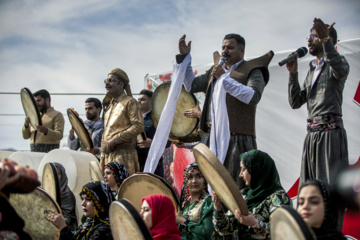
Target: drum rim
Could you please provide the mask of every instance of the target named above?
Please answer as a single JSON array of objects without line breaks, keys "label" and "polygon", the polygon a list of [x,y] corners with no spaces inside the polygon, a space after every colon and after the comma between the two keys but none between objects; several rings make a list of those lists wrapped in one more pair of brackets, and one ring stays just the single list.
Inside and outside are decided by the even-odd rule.
[{"label": "drum rim", "polygon": [[[24,97],[23,94],[27,94],[31,101],[35,110],[37,119],[39,124],[37,125],[42,125],[42,119],[39,111],[37,107],[37,105],[32,93],[28,88],[25,87],[21,89],[20,93],[23,109],[26,115],[28,114],[24,106],[23,101]],[[34,129],[36,129],[35,126],[36,123],[32,124],[30,120],[30,123]]]},{"label": "drum rim", "polygon": [[[99,166],[96,162],[97,161],[92,161],[88,164],[91,166],[89,168],[90,176],[91,179],[91,169],[92,169],[94,170],[96,174],[99,174],[100,173],[101,179],[98,181],[104,181],[104,178],[102,174],[101,174],[101,170]],[[97,167],[95,170],[94,165],[98,166]],[[100,172],[98,172],[96,171],[99,170]],[[91,180],[94,181],[96,180]]]},{"label": "drum rim", "polygon": [[57,201],[53,199],[43,188],[39,187],[37,187],[37,189],[45,194],[50,199],[57,209],[58,213],[60,214],[62,213],[60,205],[56,202]]},{"label": "drum rim", "polygon": [[[161,83],[154,91],[153,96],[151,102],[152,102],[152,106],[154,106],[154,102],[156,97],[157,89],[162,89],[160,88],[166,85],[171,85],[171,82],[169,81],[167,82]],[[194,127],[188,134],[181,136],[177,136],[172,133],[170,128],[170,133],[175,136],[178,137],[185,137],[192,133],[196,130],[199,123],[199,119],[198,118]],[[158,122],[161,119],[156,119],[153,109],[151,112],[151,116],[155,129],[157,128]],[[182,90],[183,90],[190,95],[193,100],[196,106],[197,100],[194,94],[185,90],[184,86],[182,86],[182,88],[180,92],[180,94]]]},{"label": "drum rim", "polygon": [[[72,127],[75,131],[79,139],[86,149],[87,148],[93,148],[94,146],[92,140],[89,135],[88,131],[85,127],[81,119],[77,115],[73,109],[69,108],[67,109],[67,113],[69,120],[69,121]],[[71,119],[70,115],[76,119],[76,121],[80,127],[80,129],[77,129],[73,127],[73,123]],[[79,130],[83,131],[85,136],[85,139],[81,139],[83,135],[78,133]]]},{"label": "drum rim", "polygon": [[[116,196],[120,197],[121,189],[124,188],[124,183],[128,181],[128,182],[132,181],[133,178],[139,176],[144,176],[152,178],[159,181],[164,185],[165,185],[168,190],[170,190],[171,194],[177,205],[178,207],[180,203],[179,198],[176,192],[171,186],[171,185],[167,183],[164,179],[157,175],[152,173],[138,172],[125,179],[121,185],[118,191],[118,195]],[[175,212],[177,212],[176,206],[175,208]]]},{"label": "drum rim", "polygon": [[[54,163],[50,162],[46,163],[44,166],[43,172],[45,169],[47,164],[48,165],[49,165],[52,171],[55,183],[56,195],[56,199],[55,199],[57,203],[61,206],[61,189],[60,182],[58,178],[56,165]],[[44,174],[43,173],[42,178],[44,178]],[[44,190],[46,189],[44,188],[43,188]],[[44,182],[43,180],[42,183]]]},{"label": "drum rim", "polygon": [[[246,203],[242,196],[242,195],[235,182],[230,175],[226,168],[222,165],[218,159],[208,147],[204,143],[199,143],[193,148],[193,152],[195,159],[199,166],[200,170],[205,178],[207,171],[204,169],[201,160],[200,161],[201,163],[199,163],[198,154],[207,160],[207,167],[211,166],[212,169],[216,169],[218,173],[220,169],[223,168],[223,173],[226,176],[222,176],[222,181],[227,184],[224,184],[228,189],[231,193],[233,198],[235,202],[226,199],[222,201],[226,206],[231,205],[227,203],[230,202],[238,207],[240,214],[247,215],[248,211],[248,208]],[[206,179],[210,186],[214,184],[211,183],[216,180],[211,179]],[[236,192],[230,191],[230,189],[235,189]],[[218,192],[217,193],[221,199],[222,198]],[[209,159],[213,159],[215,161],[210,161]],[[228,209],[232,211],[234,209]]]},{"label": "drum rim", "polygon": [[128,212],[130,213],[138,227],[144,238],[145,239],[153,239],[152,235],[150,231],[146,225],[144,221],[139,213],[129,200],[123,198],[123,199],[116,200],[115,202],[118,202],[125,207]]},{"label": "drum rim", "polygon": [[[296,210],[291,207],[287,206],[283,206],[277,209],[278,211],[280,210],[285,211],[290,214],[291,218],[292,216],[293,218],[297,224],[303,235],[304,239],[309,240],[316,240],[316,237],[314,233],[311,228],[307,225],[300,215],[298,214]],[[274,223],[271,224],[275,227],[276,224]]]}]

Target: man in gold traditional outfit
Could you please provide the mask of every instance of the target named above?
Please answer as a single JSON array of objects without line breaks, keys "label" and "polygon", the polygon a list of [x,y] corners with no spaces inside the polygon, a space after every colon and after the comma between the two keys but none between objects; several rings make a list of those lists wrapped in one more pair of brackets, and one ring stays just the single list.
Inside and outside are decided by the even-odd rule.
[{"label": "man in gold traditional outfit", "polygon": [[132,96],[129,84],[129,79],[126,73],[117,67],[109,72],[106,80],[104,80],[105,86],[107,93],[103,101],[104,113],[103,112],[104,127],[104,131],[102,139],[101,148],[100,168],[103,172],[105,165],[109,162],[119,162],[123,164],[128,171],[130,175],[139,171],[139,165],[137,153],[135,149],[136,143],[136,136],[142,132],[144,128],[144,121],[140,111],[140,107],[137,101]]}]

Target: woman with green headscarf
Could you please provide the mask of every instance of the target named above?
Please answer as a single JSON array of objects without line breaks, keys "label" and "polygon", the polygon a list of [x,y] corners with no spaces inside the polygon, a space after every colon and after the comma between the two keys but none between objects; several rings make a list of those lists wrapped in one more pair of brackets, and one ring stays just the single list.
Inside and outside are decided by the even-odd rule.
[{"label": "woman with green headscarf", "polygon": [[213,194],[214,209],[213,220],[216,232],[224,236],[232,235],[235,230],[238,230],[238,235],[239,239],[270,239],[270,216],[275,209],[282,206],[292,206],[291,200],[281,185],[279,176],[274,161],[268,154],[258,150],[252,150],[241,155],[240,172],[240,177],[244,180],[246,187],[242,190],[242,194],[245,200],[249,210],[249,215],[240,215],[238,210],[228,211],[222,206],[220,201],[216,194]]}]

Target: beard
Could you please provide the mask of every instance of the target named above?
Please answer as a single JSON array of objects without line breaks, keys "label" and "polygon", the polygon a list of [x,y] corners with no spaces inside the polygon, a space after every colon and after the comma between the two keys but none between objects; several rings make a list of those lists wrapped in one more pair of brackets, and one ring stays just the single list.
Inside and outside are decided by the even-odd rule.
[{"label": "beard", "polygon": [[314,56],[316,56],[323,51],[323,49],[322,44],[315,44],[317,45],[312,45],[312,49],[309,49],[309,53]]},{"label": "beard", "polygon": [[88,120],[93,121],[95,118],[96,120],[97,115],[95,112],[94,114],[90,114],[86,115],[86,116]]},{"label": "beard", "polygon": [[43,114],[47,112],[47,107],[45,103],[39,108],[40,113],[42,113]]}]

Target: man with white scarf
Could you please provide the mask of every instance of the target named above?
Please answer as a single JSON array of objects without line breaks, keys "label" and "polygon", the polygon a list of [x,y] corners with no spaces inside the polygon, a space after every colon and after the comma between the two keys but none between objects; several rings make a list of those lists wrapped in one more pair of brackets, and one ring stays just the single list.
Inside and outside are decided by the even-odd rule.
[{"label": "man with white scarf", "polygon": [[191,40],[186,44],[186,35],[182,36],[179,41],[179,50],[180,54],[176,56],[176,60],[177,64],[187,64],[184,82],[186,90],[193,93],[200,92],[206,93],[206,97],[200,121],[200,129],[205,134],[210,134],[210,143],[206,143],[217,157],[225,166],[239,187],[243,186],[239,178],[240,166],[240,154],[247,151],[257,148],[255,130],[255,121],[256,107],[260,100],[264,89],[269,79],[269,73],[267,67],[273,56],[273,52],[271,51],[260,57],[247,61],[244,60],[245,42],[244,38],[237,34],[228,34],[223,39],[221,55],[227,59],[222,66],[216,64],[208,70],[205,74],[195,77],[191,65],[191,61],[183,61],[191,52]]}]

